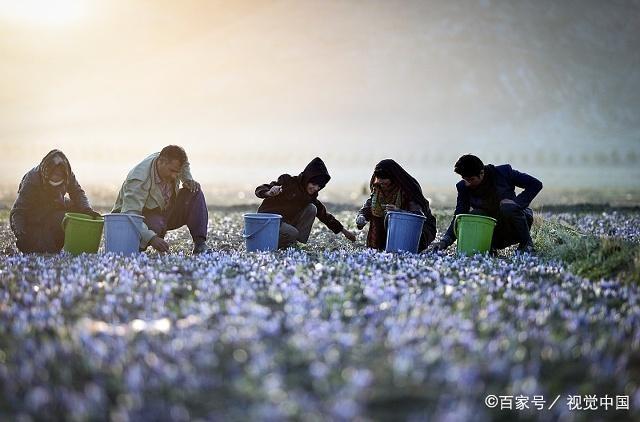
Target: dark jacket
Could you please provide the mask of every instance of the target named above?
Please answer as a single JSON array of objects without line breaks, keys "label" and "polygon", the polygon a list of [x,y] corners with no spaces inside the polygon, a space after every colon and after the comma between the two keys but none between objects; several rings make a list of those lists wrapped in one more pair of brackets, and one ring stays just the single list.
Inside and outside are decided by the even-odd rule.
[{"label": "dark jacket", "polygon": [[[496,198],[498,202],[507,199],[512,200],[520,207],[524,210],[529,206],[531,202],[543,187],[543,183],[531,175],[513,169],[510,165],[506,164],[493,167]],[[447,243],[451,244],[455,240],[454,225],[456,215],[468,213],[472,209],[485,210],[487,198],[483,196],[478,196],[474,194],[474,190],[467,187],[464,181],[461,181],[456,184],[457,194],[457,202],[454,217],[443,239]],[[516,196],[515,189],[517,187],[525,189]]]},{"label": "dark jacket", "polygon": [[[17,236],[38,229],[38,225],[47,219],[50,214],[56,211],[73,211],[82,212],[91,210],[88,200],[71,169],[65,156],[61,151],[53,150],[47,154],[40,164],[25,174],[20,183],[17,198],[10,212],[10,221],[11,229]],[[46,166],[55,155],[62,156],[67,166],[66,176],[62,185],[55,187],[48,184],[44,177]],[[64,197],[68,192],[70,200]]]},{"label": "dark jacket", "polygon": [[[317,199],[318,194],[309,195],[306,190],[307,183],[312,179],[320,178],[326,182],[331,178],[324,163],[319,157],[314,158],[298,176],[293,176],[286,174],[279,176],[277,180],[270,183],[258,186],[255,191],[256,197],[264,199],[258,210],[261,213],[272,213],[281,215],[284,222],[292,224],[298,214],[309,204],[314,204],[317,209],[316,217],[336,234],[343,230],[343,225],[332,215],[326,211],[326,207]],[[267,192],[274,186],[282,186],[282,192],[278,195],[274,197],[267,197]]]}]

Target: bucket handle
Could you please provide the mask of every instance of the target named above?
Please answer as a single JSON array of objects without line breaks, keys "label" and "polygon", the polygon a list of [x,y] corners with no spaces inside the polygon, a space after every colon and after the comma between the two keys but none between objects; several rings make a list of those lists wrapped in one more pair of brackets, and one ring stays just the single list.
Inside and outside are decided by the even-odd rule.
[{"label": "bucket handle", "polygon": [[68,223],[68,218],[66,214],[65,215],[61,223],[62,229],[64,233],[66,231],[67,221]]},{"label": "bucket handle", "polygon": [[133,220],[132,217],[126,214],[127,218],[134,228],[138,236],[139,240],[143,239],[142,238],[142,235],[138,227]]},{"label": "bucket handle", "polygon": [[268,220],[264,222],[260,228],[259,228],[253,233],[249,235],[243,233],[243,238],[246,239],[251,238],[258,234],[261,231],[268,225],[270,221]]},{"label": "bucket handle", "polygon": [[459,215],[457,215],[455,216],[454,225],[454,234],[457,240],[458,236],[459,238],[458,233],[458,227]]}]

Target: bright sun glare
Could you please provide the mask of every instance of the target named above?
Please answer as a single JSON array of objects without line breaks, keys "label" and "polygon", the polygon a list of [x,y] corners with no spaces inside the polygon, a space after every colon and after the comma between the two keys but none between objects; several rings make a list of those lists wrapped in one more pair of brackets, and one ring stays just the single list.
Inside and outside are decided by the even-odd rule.
[{"label": "bright sun glare", "polygon": [[0,0],[0,21],[4,21],[12,24],[32,26],[47,26],[56,27],[69,25],[80,21],[87,16],[89,9],[89,0]]}]

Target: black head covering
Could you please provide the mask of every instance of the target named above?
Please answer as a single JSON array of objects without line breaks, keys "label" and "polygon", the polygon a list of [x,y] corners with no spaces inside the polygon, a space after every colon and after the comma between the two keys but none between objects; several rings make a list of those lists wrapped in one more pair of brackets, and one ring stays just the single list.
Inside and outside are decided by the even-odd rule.
[{"label": "black head covering", "polygon": [[38,167],[43,183],[46,185],[51,175],[56,168],[61,168],[63,172],[64,185],[68,184],[69,178],[71,174],[71,168],[68,159],[62,151],[55,149],[45,155]]},{"label": "black head covering", "polygon": [[309,183],[319,184],[320,188],[324,188],[331,178],[329,174],[326,166],[322,160],[318,157],[313,159],[299,175],[303,188]]},{"label": "black head covering", "polygon": [[429,202],[424,196],[421,188],[416,179],[409,174],[397,163],[391,159],[386,159],[381,161],[376,165],[370,181],[370,188],[373,193],[374,187],[374,181],[376,177],[387,178],[400,187],[410,198],[412,200],[419,204],[425,215],[429,209]]}]

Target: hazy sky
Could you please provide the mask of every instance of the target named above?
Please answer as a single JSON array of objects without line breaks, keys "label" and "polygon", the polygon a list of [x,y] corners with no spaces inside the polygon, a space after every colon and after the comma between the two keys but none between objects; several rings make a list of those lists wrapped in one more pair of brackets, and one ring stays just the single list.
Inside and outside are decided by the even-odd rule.
[{"label": "hazy sky", "polygon": [[0,181],[12,185],[51,148],[62,148],[68,155],[82,184],[119,184],[131,166],[168,143],[177,143],[187,148],[196,178],[212,186],[246,189],[285,172],[298,172],[316,154],[324,158],[332,172],[336,189],[355,189],[365,182],[378,159],[394,157],[429,187],[449,186],[457,179],[450,169],[458,154],[476,152],[487,161],[508,162],[558,184],[608,185],[620,182],[636,186],[640,148],[640,1],[355,1],[43,0],[0,0],[0,143],[5,159]]}]

